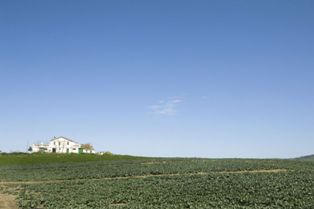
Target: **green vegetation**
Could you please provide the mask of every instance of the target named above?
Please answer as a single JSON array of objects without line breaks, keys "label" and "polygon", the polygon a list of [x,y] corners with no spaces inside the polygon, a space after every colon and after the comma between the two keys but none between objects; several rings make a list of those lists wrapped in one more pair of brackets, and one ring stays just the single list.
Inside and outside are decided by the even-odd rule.
[{"label": "green vegetation", "polygon": [[9,154],[3,153],[1,154],[0,155],[0,166],[3,165],[26,165],[24,164],[31,165],[36,164],[63,163],[70,162],[68,163],[77,162],[102,161],[105,160],[134,159],[138,159],[142,157],[136,157],[124,155],[114,155],[107,153],[103,155],[89,154],[62,154],[48,153],[50,154],[42,153],[36,153],[32,154],[22,153],[17,153]]},{"label": "green vegetation", "polygon": [[[314,163],[295,160],[214,159],[149,158],[109,155],[100,156],[92,155],[45,155],[24,155],[26,161],[16,161],[17,155],[0,156],[0,191],[15,194],[17,198],[18,205],[22,208],[86,208],[153,209],[157,208],[164,209],[203,208],[226,209],[312,209],[314,205]],[[47,159],[51,163],[40,163]],[[9,165],[6,160],[14,163]]]},{"label": "green vegetation", "polygon": [[314,161],[314,155],[307,155],[309,156],[304,156],[296,159],[300,160],[309,161]]}]

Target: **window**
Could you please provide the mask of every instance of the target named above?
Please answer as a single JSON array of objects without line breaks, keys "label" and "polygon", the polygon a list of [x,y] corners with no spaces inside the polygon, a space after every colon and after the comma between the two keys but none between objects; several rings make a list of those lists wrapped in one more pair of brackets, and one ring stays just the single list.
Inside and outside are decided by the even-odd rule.
[{"label": "window", "polygon": [[69,142],[67,142],[67,145],[69,145]]}]

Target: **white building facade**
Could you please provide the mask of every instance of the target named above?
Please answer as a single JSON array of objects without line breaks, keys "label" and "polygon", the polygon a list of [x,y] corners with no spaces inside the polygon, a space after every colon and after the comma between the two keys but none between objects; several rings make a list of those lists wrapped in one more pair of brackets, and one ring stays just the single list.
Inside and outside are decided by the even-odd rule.
[{"label": "white building facade", "polygon": [[38,144],[33,144],[30,149],[29,151],[33,153],[39,152],[54,153],[95,153],[95,151],[93,150],[86,150],[81,147],[81,144],[78,143],[68,138],[60,136],[61,137],[54,137],[54,138],[50,140],[48,144],[42,144],[44,143]]}]

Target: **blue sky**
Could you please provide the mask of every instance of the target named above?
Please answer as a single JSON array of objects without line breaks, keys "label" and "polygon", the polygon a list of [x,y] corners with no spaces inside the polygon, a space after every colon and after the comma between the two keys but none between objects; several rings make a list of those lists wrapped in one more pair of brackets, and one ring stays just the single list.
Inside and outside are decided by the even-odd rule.
[{"label": "blue sky", "polygon": [[147,1],[110,0],[106,1],[60,1],[25,1],[3,0],[0,5],[0,150],[6,151],[25,150],[27,144],[48,140],[54,136],[64,135],[80,142],[91,142],[99,152],[108,150],[115,153],[152,156],[244,157],[291,157],[314,153],[314,2],[309,0],[269,0],[259,1],[243,0]]}]

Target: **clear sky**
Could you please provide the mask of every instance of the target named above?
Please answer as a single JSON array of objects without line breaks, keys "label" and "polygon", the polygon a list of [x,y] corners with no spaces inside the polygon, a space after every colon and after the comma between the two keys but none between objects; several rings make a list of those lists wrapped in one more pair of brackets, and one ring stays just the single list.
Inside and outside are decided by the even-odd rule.
[{"label": "clear sky", "polygon": [[314,0],[265,0],[261,1],[243,0],[110,0],[105,1],[57,0],[49,1],[37,0],[27,1],[1,0],[0,5],[0,151],[25,151],[27,145],[35,142],[46,141],[53,137],[62,135],[79,141],[92,143],[98,151],[109,151],[123,154],[157,156],[240,157],[292,157],[314,153]]}]

